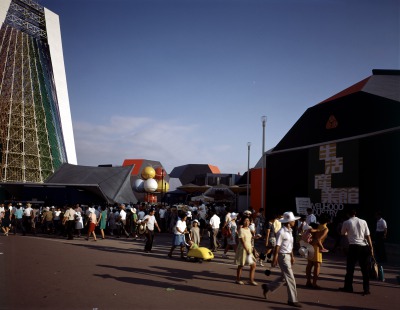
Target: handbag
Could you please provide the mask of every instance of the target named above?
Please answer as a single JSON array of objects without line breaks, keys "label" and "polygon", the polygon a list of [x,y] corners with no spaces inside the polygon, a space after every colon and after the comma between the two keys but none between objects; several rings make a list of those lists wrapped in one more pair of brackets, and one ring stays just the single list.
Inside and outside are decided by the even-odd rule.
[{"label": "handbag", "polygon": [[374,257],[372,256],[371,255],[370,262],[370,266],[369,275],[371,279],[377,279],[379,274],[379,267]]},{"label": "handbag", "polygon": [[223,236],[226,237],[230,237],[231,235],[231,231],[228,226],[226,226],[222,228],[222,232],[221,230]]},{"label": "handbag", "polygon": [[254,263],[253,255],[251,253],[247,255],[246,260],[246,264],[249,265],[253,265]]}]

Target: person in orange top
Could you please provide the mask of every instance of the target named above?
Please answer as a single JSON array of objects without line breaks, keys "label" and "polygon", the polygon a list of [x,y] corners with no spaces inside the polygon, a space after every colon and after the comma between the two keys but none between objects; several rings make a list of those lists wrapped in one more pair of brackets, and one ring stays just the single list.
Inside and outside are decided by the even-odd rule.
[{"label": "person in orange top", "polygon": [[[317,230],[313,234],[313,238],[311,244],[314,249],[314,255],[308,259],[308,263],[306,269],[306,277],[307,279],[306,286],[316,289],[321,289],[317,284],[318,279],[322,263],[322,252],[329,252],[322,245],[326,238],[328,234],[329,230],[327,226],[329,220],[327,216],[321,216]],[[313,278],[311,283],[311,272],[314,267],[313,274]]]}]

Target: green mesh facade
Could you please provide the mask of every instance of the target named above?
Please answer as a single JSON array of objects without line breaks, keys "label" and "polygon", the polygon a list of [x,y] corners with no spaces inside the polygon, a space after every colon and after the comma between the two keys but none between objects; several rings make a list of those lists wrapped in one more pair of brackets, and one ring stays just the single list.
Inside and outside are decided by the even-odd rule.
[{"label": "green mesh facade", "polygon": [[0,182],[42,182],[66,161],[66,152],[62,134],[61,123],[49,50],[47,41],[43,7],[30,0],[12,0],[5,22],[1,25],[0,34],[0,137],[1,161]]}]

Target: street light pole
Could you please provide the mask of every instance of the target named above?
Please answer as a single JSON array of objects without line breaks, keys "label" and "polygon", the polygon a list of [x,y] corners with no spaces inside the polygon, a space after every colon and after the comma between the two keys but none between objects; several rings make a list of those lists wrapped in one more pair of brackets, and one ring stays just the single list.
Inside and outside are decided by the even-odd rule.
[{"label": "street light pole", "polygon": [[265,129],[267,118],[266,116],[262,116],[261,118],[262,124],[262,160],[261,158],[262,163],[262,167],[261,184],[261,208],[265,208],[265,200],[264,189],[265,185],[264,184],[264,177],[265,161],[264,157],[265,149]]},{"label": "street light pole", "polygon": [[247,174],[247,210],[249,210],[249,185],[250,169],[249,171],[250,167],[250,152],[251,142],[247,142],[248,152],[248,157]]}]

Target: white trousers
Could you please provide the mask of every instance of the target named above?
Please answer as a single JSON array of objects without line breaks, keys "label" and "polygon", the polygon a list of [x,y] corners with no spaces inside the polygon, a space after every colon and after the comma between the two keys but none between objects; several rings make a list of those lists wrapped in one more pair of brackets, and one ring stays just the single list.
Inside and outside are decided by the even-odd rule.
[{"label": "white trousers", "polygon": [[292,268],[291,259],[291,254],[278,254],[278,263],[280,267],[282,273],[280,277],[273,281],[269,283],[268,287],[271,293],[278,289],[286,282],[287,286],[288,298],[288,302],[298,302],[297,295],[296,284]]}]

